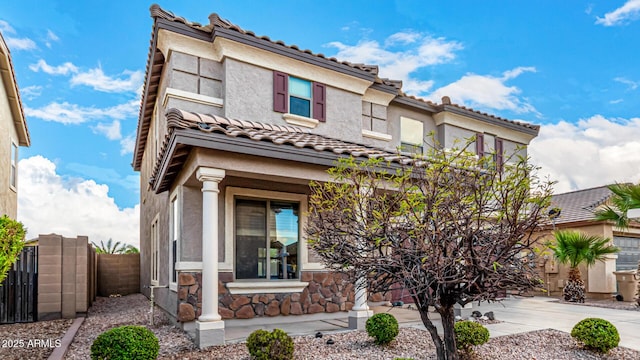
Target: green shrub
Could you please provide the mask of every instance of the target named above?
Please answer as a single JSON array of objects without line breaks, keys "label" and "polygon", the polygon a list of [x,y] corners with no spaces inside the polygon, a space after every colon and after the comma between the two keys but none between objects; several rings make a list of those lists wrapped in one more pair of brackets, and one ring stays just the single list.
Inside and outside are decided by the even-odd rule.
[{"label": "green shrub", "polygon": [[571,331],[571,336],[585,345],[585,347],[596,350],[602,353],[605,353],[618,346],[620,339],[619,334],[616,327],[606,320],[597,318],[586,318],[576,324]]},{"label": "green shrub", "polygon": [[247,347],[252,359],[259,360],[289,360],[293,359],[294,345],[292,338],[287,333],[280,329],[274,329],[271,333],[265,330],[260,329],[251,333],[247,339]]},{"label": "green shrub", "polygon": [[482,325],[476,322],[470,321],[460,321],[455,323],[454,328],[456,347],[467,352],[471,352],[472,346],[485,344],[489,339],[489,331]]},{"label": "green shrub", "polygon": [[369,336],[373,337],[377,345],[384,345],[388,344],[395,339],[399,332],[399,328],[397,320],[393,315],[386,313],[380,313],[374,315],[367,320],[366,325],[366,330]]},{"label": "green shrub", "polygon": [[0,287],[8,272],[16,261],[23,248],[26,231],[22,223],[11,219],[8,216],[4,215],[0,217]]},{"label": "green shrub", "polygon": [[154,333],[145,327],[141,326],[133,326],[123,326],[111,329],[99,335],[93,343],[91,347],[91,360],[152,360],[157,358],[159,351],[159,343]]}]

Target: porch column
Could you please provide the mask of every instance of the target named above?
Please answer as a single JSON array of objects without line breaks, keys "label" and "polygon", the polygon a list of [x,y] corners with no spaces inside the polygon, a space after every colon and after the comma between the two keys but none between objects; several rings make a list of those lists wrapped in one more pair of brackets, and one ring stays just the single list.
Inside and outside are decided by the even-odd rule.
[{"label": "porch column", "polygon": [[367,282],[365,278],[361,277],[357,279],[355,286],[355,294],[354,305],[349,314],[348,318],[349,324],[349,328],[361,330],[365,328],[367,319],[373,315],[373,311],[370,310],[367,303],[368,296],[367,291]]},{"label": "porch column", "polygon": [[[366,321],[374,314],[369,308],[367,302],[368,298],[367,287],[367,281],[365,277],[360,277],[356,280],[355,287],[355,292],[354,305],[349,314],[348,318],[349,324],[349,328],[353,329],[362,330],[366,328]],[[374,193],[374,189],[367,187],[363,187],[361,190],[361,198],[367,199],[375,195]],[[359,221],[365,222],[366,214],[360,214]]]},{"label": "porch column", "polygon": [[196,321],[196,343],[201,348],[216,345],[224,344],[224,324],[218,311],[218,245],[219,233],[218,224],[219,182],[225,177],[225,171],[220,169],[201,167],[196,171],[196,178],[203,183],[202,188],[202,271],[202,301],[201,305],[202,313]]}]

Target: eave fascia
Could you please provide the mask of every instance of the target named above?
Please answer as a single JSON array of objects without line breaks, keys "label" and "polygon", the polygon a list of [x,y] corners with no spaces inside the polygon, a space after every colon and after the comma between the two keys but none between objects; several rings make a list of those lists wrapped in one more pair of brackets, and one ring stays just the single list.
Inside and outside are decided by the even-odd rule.
[{"label": "eave fascia", "polygon": [[469,111],[453,106],[447,105],[443,105],[443,111],[471,118],[489,123],[493,125],[510,129],[516,131],[521,132],[535,137],[539,134],[539,129],[533,129],[504,120],[497,119],[492,117],[483,115],[473,111]]},{"label": "eave fascia", "polygon": [[425,110],[431,113],[435,113],[439,111],[436,107],[425,102],[414,99],[404,96],[397,96],[392,102],[408,106],[422,110]]}]

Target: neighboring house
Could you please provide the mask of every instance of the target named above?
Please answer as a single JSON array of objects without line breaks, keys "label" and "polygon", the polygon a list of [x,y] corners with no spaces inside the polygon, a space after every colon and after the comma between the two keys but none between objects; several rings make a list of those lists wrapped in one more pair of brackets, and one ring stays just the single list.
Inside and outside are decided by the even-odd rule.
[{"label": "neighboring house", "polygon": [[[592,188],[554,195],[552,199],[551,208],[560,208],[560,214],[549,227],[549,234],[552,229],[575,230],[612,239],[614,244],[620,248],[620,252],[615,255],[609,255],[605,261],[597,261],[595,265],[588,268],[584,264],[580,267],[586,287],[588,298],[610,298],[612,294],[617,292],[616,276],[612,272],[622,270],[636,270],[640,259],[640,223],[632,221],[628,229],[618,229],[612,222],[595,220],[594,212],[601,206],[605,204],[613,194],[606,186]],[[561,291],[568,278],[568,266],[559,265],[549,256],[544,265],[544,276],[548,286],[548,290],[552,293]],[[544,239],[553,241],[552,235],[548,234]]]},{"label": "neighboring house", "polygon": [[3,37],[0,32],[0,138],[0,216],[6,215],[15,220],[17,216],[18,170],[18,150],[20,146],[30,146],[30,138],[24,114],[16,80],[10,52]]},{"label": "neighboring house", "polygon": [[[358,320],[368,309],[363,297],[354,296],[354,286],[325,271],[318,258],[309,250],[304,234],[310,181],[330,180],[326,172],[341,156],[382,157],[396,161],[408,158],[410,152],[422,152],[429,143],[428,133],[434,132],[441,146],[454,147],[454,140],[479,136],[474,150],[481,155],[498,152],[497,159],[502,162],[502,152],[526,155],[526,146],[538,134],[539,126],[507,120],[453,104],[446,96],[440,105],[403,94],[401,82],[378,78],[378,66],[349,63],[256,35],[211,14],[207,25],[190,22],[154,6],[150,7],[154,22],[132,167],[141,175],[141,283],[147,296],[150,290],[143,285],[159,286],[155,291],[156,303],[179,321],[187,332],[195,330],[196,341],[201,347],[223,342],[225,320],[252,319],[250,323],[288,321],[322,317],[329,313],[350,311],[349,316]],[[398,147],[406,153],[398,156]]]}]

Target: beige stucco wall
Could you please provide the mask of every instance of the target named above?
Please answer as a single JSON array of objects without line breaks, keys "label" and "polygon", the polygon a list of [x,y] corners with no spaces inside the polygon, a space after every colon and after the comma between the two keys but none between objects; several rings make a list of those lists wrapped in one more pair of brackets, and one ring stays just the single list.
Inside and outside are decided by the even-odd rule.
[{"label": "beige stucco wall", "polygon": [[9,104],[7,93],[3,83],[0,78],[0,216],[4,214],[8,215],[11,219],[16,219],[17,215],[17,189],[19,185],[19,179],[16,187],[10,186],[11,160],[11,142],[18,144],[18,135],[13,120],[13,116]]},{"label": "beige stucco wall", "polygon": [[[613,273],[616,268],[616,255],[611,255],[604,261],[599,261],[594,265],[590,267],[583,265],[579,267],[582,278],[585,282],[588,297],[607,297],[611,294],[617,291],[615,275]],[[546,272],[544,267],[540,267],[541,273],[544,277],[543,279],[548,283],[548,287],[552,294],[563,290],[558,281],[565,283],[568,278],[569,266],[558,264],[556,268],[550,272],[555,262],[552,251],[548,250],[549,257]],[[569,225],[565,226],[558,226],[558,229],[580,231],[592,235],[598,235],[612,239],[613,233],[611,225],[604,223],[596,223],[592,224],[580,224],[573,226]],[[539,242],[541,245],[546,241],[553,241],[553,237],[552,232],[548,231],[537,235],[542,236]],[[543,259],[539,265],[544,265]]]}]

